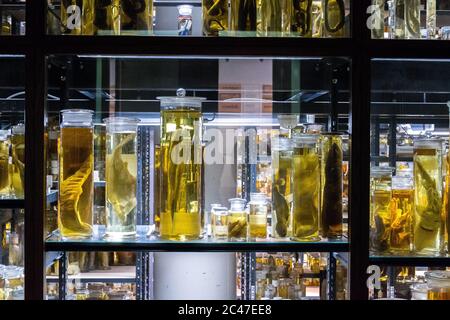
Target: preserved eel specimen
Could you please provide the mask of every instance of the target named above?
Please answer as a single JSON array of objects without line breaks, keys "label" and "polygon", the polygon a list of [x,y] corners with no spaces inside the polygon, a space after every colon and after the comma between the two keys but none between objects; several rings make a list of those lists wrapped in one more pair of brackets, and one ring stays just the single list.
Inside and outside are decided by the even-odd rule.
[{"label": "preserved eel specimen", "polygon": [[323,19],[323,23],[325,28],[325,35],[329,37],[343,37],[345,34],[345,7],[344,0],[322,0]]},{"label": "preserved eel specimen", "polygon": [[230,29],[233,31],[256,31],[256,0],[232,0],[231,3],[231,22]]},{"label": "preserved eel specimen", "polygon": [[120,33],[120,0],[95,0],[95,13],[94,18],[95,34],[97,34],[101,31],[108,31],[110,34],[117,35]]},{"label": "preserved eel specimen", "polygon": [[203,16],[203,31],[204,35],[209,36],[217,36],[220,31],[226,31],[228,28],[228,0],[203,0],[202,4]]},{"label": "preserved eel specimen", "polygon": [[293,31],[298,32],[300,36],[305,37],[312,37],[312,6],[313,0],[293,0]]}]

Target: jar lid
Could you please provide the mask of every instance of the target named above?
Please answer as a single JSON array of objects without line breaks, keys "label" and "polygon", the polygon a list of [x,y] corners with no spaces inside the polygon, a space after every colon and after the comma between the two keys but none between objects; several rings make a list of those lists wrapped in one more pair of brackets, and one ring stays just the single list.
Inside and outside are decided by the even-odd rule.
[{"label": "jar lid", "polygon": [[187,107],[200,108],[202,104],[202,102],[207,99],[203,97],[186,97],[186,90],[181,88],[176,91],[177,96],[161,96],[156,98],[161,101],[161,107],[171,108],[182,107]]},{"label": "jar lid", "polygon": [[445,281],[450,281],[450,271],[437,270],[435,271],[425,272],[425,276],[427,280],[438,281],[442,281],[447,282]]},{"label": "jar lid", "polygon": [[92,122],[93,113],[95,113],[91,110],[85,109],[67,109],[61,111],[62,117],[63,122],[78,122],[76,123],[82,122],[80,123],[87,122]]},{"label": "jar lid", "polygon": [[24,135],[25,133],[25,124],[21,123],[18,124],[12,127],[12,134],[15,135]]},{"label": "jar lid", "polygon": [[285,129],[292,129],[294,128],[298,125],[299,121],[299,115],[297,114],[278,114],[277,117],[281,127]]},{"label": "jar lid", "polygon": [[443,140],[439,138],[421,138],[413,141],[413,147],[415,148],[428,149],[436,149],[441,150],[442,148],[442,146]]},{"label": "jar lid", "polygon": [[192,14],[193,6],[191,5],[181,5],[177,6],[178,11],[180,15],[190,15]]},{"label": "jar lid", "polygon": [[392,175],[394,168],[392,167],[387,167],[375,166],[370,168],[370,173],[372,177],[379,177]]}]

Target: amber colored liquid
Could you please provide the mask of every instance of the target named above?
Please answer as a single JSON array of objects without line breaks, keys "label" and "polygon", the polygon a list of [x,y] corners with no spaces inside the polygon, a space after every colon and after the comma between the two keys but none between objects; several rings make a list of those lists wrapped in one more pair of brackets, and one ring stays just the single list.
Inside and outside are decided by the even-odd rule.
[{"label": "amber colored liquid", "polygon": [[220,31],[226,31],[228,28],[228,0],[202,0],[203,20],[203,31],[204,35],[211,36],[217,36]]},{"label": "amber colored liquid", "polygon": [[93,128],[77,128],[67,127],[61,129],[59,161],[60,161],[59,196],[58,210],[59,208],[58,222],[61,235],[67,238],[83,238],[91,236],[92,232],[93,214],[93,177],[92,173],[93,169]]},{"label": "amber colored liquid", "polygon": [[244,211],[240,212],[234,212],[230,211],[229,213],[230,213],[228,217],[228,235],[229,239],[234,240],[245,240],[247,236],[248,223],[247,220],[247,215]]},{"label": "amber colored liquid", "polygon": [[10,189],[9,172],[9,145],[8,141],[0,141],[0,197],[5,197],[9,196]]},{"label": "amber colored liquid", "polygon": [[[122,1],[121,2],[120,10],[121,8],[120,24],[121,32],[124,30],[147,31],[151,31],[153,28],[153,0],[143,0],[141,1],[132,1],[128,2]],[[135,3],[140,3],[137,7]]]},{"label": "amber colored liquid", "polygon": [[412,227],[413,207],[414,191],[411,189],[395,189],[392,191],[391,210],[392,215],[391,218],[391,225],[390,246],[392,251],[409,251],[411,246],[412,238]]},{"label": "amber colored liquid", "polygon": [[272,209],[272,235],[275,237],[286,237],[291,235],[292,225],[292,213],[291,215],[292,207],[292,152],[280,151],[273,150],[272,153],[273,184],[272,197],[273,204]]},{"label": "amber colored liquid", "polygon": [[11,177],[12,191],[16,198],[24,198],[25,164],[25,136],[21,134],[16,134],[11,137],[12,151],[12,175]]},{"label": "amber colored liquid", "polygon": [[250,214],[249,217],[249,233],[251,238],[266,238],[267,236],[267,219],[266,215],[254,215]]},{"label": "amber colored liquid", "polygon": [[450,300],[450,288],[432,288],[434,289],[429,289],[427,295],[427,300]]}]

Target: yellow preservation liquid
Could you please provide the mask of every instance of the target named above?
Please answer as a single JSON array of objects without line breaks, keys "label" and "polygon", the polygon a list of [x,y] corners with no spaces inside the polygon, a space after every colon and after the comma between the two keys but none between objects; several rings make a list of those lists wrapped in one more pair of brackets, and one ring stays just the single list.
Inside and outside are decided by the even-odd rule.
[{"label": "yellow preservation liquid", "polygon": [[344,0],[322,0],[323,24],[324,33],[323,36],[326,37],[345,37],[345,5]]},{"label": "yellow preservation liquid", "polygon": [[139,31],[148,34],[153,28],[153,0],[141,0],[137,1],[133,0],[121,0],[120,7],[121,11],[120,16],[120,25],[121,32]]},{"label": "yellow preservation liquid", "polygon": [[442,141],[430,139],[415,141],[414,146],[414,192],[415,213],[414,232],[414,248],[417,254],[432,255],[438,254],[441,248],[442,237],[441,232],[443,227],[443,223],[441,215],[442,197],[442,161],[441,156]]},{"label": "yellow preservation liquid", "polygon": [[203,34],[207,36],[218,36],[220,31],[224,31],[228,30],[228,0],[202,0],[203,26]]},{"label": "yellow preservation liquid", "polygon": [[61,0],[61,24],[62,30],[60,31],[64,34],[75,35],[94,35],[94,22],[95,8],[93,0]]},{"label": "yellow preservation liquid", "polygon": [[299,33],[297,34],[303,37],[312,37],[313,18],[312,11],[313,4],[313,0],[293,0],[293,31]]},{"label": "yellow preservation liquid", "polygon": [[92,232],[93,216],[93,199],[94,195],[93,190],[93,130],[92,126],[80,127],[67,127],[69,116],[83,118],[86,124],[86,117],[92,121],[92,114],[87,110],[64,111],[59,148],[60,173],[59,182],[58,222],[61,235],[66,238],[85,238],[91,236]]},{"label": "yellow preservation liquid", "polygon": [[391,215],[391,224],[390,247],[393,252],[408,252],[411,250],[412,238],[412,227],[414,191],[413,189],[393,189],[392,192]]},{"label": "yellow preservation liquid", "polygon": [[107,148],[106,161],[106,199],[107,225],[106,232],[108,236],[122,238],[135,236],[136,230],[136,219],[137,201],[136,194],[137,180],[136,129],[137,122],[131,120],[120,118],[106,118],[107,130],[106,144]]},{"label": "yellow preservation liquid", "polygon": [[11,150],[12,165],[11,178],[12,193],[15,198],[24,198],[25,178],[25,127],[22,123],[12,128],[11,145],[12,145]]},{"label": "yellow preservation liquid", "polygon": [[0,198],[8,198],[10,195],[10,175],[9,156],[10,142],[8,138],[7,130],[1,130],[0,135]]},{"label": "yellow preservation liquid", "polygon": [[292,0],[257,0],[257,31],[259,36],[286,36],[290,34],[291,28],[293,7]]},{"label": "yellow preservation liquid", "polygon": [[234,31],[256,31],[256,4],[257,0],[234,0],[230,2],[231,8],[230,30]]},{"label": "yellow preservation liquid", "polygon": [[293,163],[294,196],[293,209],[293,224],[292,239],[298,241],[314,241],[319,239],[319,206],[320,184],[320,163],[319,156],[316,145],[317,140],[317,136],[313,135],[305,135],[297,140],[294,148]]},{"label": "yellow preservation liquid", "polygon": [[266,198],[264,193],[251,193],[250,198],[251,196],[251,200],[249,203],[249,237],[253,239],[258,238],[267,238],[267,212],[268,210],[266,202]]},{"label": "yellow preservation liquid", "polygon": [[246,240],[247,236],[248,228],[248,222],[247,213],[245,210],[245,206],[246,200],[238,198],[228,200],[230,201],[230,208],[228,218],[228,239],[235,241],[242,241]]},{"label": "yellow preservation liquid", "polygon": [[95,2],[95,11],[93,25],[94,23],[94,33],[99,34],[103,33],[108,35],[116,35],[120,34],[120,0],[101,1],[97,0]]}]

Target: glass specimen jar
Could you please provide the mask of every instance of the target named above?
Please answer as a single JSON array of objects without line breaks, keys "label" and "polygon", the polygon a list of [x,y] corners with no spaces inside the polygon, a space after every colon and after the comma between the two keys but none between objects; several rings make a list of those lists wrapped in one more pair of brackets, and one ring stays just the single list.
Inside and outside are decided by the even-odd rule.
[{"label": "glass specimen jar", "polygon": [[415,207],[414,224],[414,249],[417,254],[432,255],[438,254],[440,250],[442,239],[441,233],[443,226],[443,220],[441,216],[442,198],[442,140],[438,139],[424,139],[414,141],[414,153],[413,157],[414,167],[414,203]]},{"label": "glass specimen jar", "polygon": [[425,277],[427,282],[428,288],[427,300],[450,300],[450,271],[437,270],[437,271],[426,272]]},{"label": "glass specimen jar", "polygon": [[94,22],[93,20],[94,28],[94,34],[116,35],[120,35],[120,10],[121,0],[108,0],[106,1],[95,1],[94,14]]},{"label": "glass specimen jar", "polygon": [[405,15],[404,13],[405,23],[405,39],[421,39],[420,24],[420,0],[405,0],[404,3]]},{"label": "glass specimen jar", "polygon": [[94,14],[95,10],[94,1],[88,0],[62,0],[61,3],[61,12],[60,12],[62,32],[63,34],[76,35],[94,35]]},{"label": "glass specimen jar", "polygon": [[313,0],[293,0],[293,25],[292,27],[294,32],[302,37],[312,37],[312,8]]},{"label": "glass specimen jar", "polygon": [[245,241],[247,237],[248,222],[247,219],[247,211],[245,210],[246,200],[239,198],[232,198],[234,199],[229,199],[230,205],[228,220],[228,239],[235,241]]},{"label": "glass specimen jar", "polygon": [[123,238],[134,237],[136,233],[136,222],[137,200],[136,192],[137,186],[137,128],[139,121],[136,119],[118,118],[108,118],[104,120],[106,127],[106,217],[106,236],[114,238]]},{"label": "glass specimen jar", "polygon": [[389,167],[372,167],[371,170],[370,186],[371,190],[370,195],[371,195],[370,216],[370,250],[376,253],[383,253],[389,250],[390,239],[391,217],[392,184],[392,178],[393,168]]},{"label": "glass specimen jar", "polygon": [[92,235],[93,213],[93,199],[94,195],[93,184],[94,153],[92,111],[79,109],[70,109],[61,111],[62,120],[61,125],[61,133],[59,147],[59,161],[60,165],[59,188],[58,215],[58,223],[61,236],[65,238],[87,238]]},{"label": "glass specimen jar", "polygon": [[293,193],[292,184],[293,180],[292,169],[293,150],[292,141],[286,138],[274,138],[272,141],[272,148],[271,152],[272,160],[272,201],[273,205],[272,212],[272,236],[278,238],[289,237],[292,230],[292,211]]},{"label": "glass specimen jar", "polygon": [[231,8],[231,12],[230,27],[231,31],[239,31],[256,32],[256,4],[257,0],[234,0],[230,2]]},{"label": "glass specimen jar", "polygon": [[293,11],[292,0],[257,0],[257,31],[259,36],[285,36],[289,35],[291,31],[292,13]]},{"label": "glass specimen jar", "polygon": [[427,38],[430,39],[435,39],[435,38],[437,34],[437,28],[436,24],[437,20],[436,11],[436,0],[427,0],[426,3],[426,20]]},{"label": "glass specimen jar", "polygon": [[393,253],[404,253],[412,250],[412,244],[413,236],[412,224],[414,205],[414,195],[413,180],[412,176],[394,176],[392,179],[392,198],[390,208],[391,213],[390,238],[390,248]]},{"label": "glass specimen jar", "polygon": [[323,23],[324,29],[323,37],[344,37],[345,35],[346,24],[345,21],[345,5],[344,0],[322,0]]},{"label": "glass specimen jar", "polygon": [[226,240],[228,237],[228,209],[225,207],[214,207],[211,211],[211,215],[212,235],[214,239],[219,240]]},{"label": "glass specimen jar", "polygon": [[375,10],[372,14],[372,18],[374,18],[374,25],[372,25],[371,33],[372,39],[383,39],[384,37],[384,9],[385,1],[383,0],[372,0],[372,6],[376,8],[373,10]]},{"label": "glass specimen jar", "polygon": [[120,28],[121,34],[134,34],[138,32],[139,34],[148,35],[153,29],[153,0],[120,0],[120,7],[121,10],[120,15]]},{"label": "glass specimen jar", "polygon": [[19,124],[12,127],[11,144],[11,159],[12,163],[11,176],[12,195],[16,198],[24,198],[25,178],[25,124]]},{"label": "glass specimen jar", "polygon": [[407,0],[395,0],[395,10],[394,31],[394,38],[397,39],[404,39],[406,30],[405,32],[406,27],[405,18],[405,1]]},{"label": "glass specimen jar", "polygon": [[268,208],[266,199],[266,195],[263,193],[250,193],[249,212],[249,237],[253,239],[260,238],[267,238],[267,218]]},{"label": "glass specimen jar", "polygon": [[0,130],[0,199],[5,199],[10,197],[10,190],[11,192],[10,183],[10,167],[9,163],[10,153],[10,137],[9,139],[10,131],[8,130]]},{"label": "glass specimen jar", "polygon": [[218,36],[220,31],[228,31],[228,0],[202,0],[203,30],[203,34],[206,36]]},{"label": "glass specimen jar", "polygon": [[295,143],[293,155],[293,191],[294,195],[293,200],[293,218],[292,239],[296,241],[315,241],[319,239],[319,213],[320,207],[319,203],[320,189],[320,162],[317,144],[319,135],[309,135],[305,134],[295,138],[294,143]]},{"label": "glass specimen jar", "polygon": [[175,240],[184,240],[197,239],[201,237],[202,187],[201,179],[202,173],[202,120],[201,105],[204,98],[190,97],[185,97],[185,90],[179,89],[176,97],[158,97],[161,102],[161,133],[160,146],[161,150],[160,203],[160,238]]},{"label": "glass specimen jar", "polygon": [[321,194],[320,198],[321,204],[321,232],[324,237],[333,238],[341,238],[343,231],[343,207],[342,203],[343,193],[343,163],[342,134],[338,133],[323,133],[320,138],[321,166]]}]

